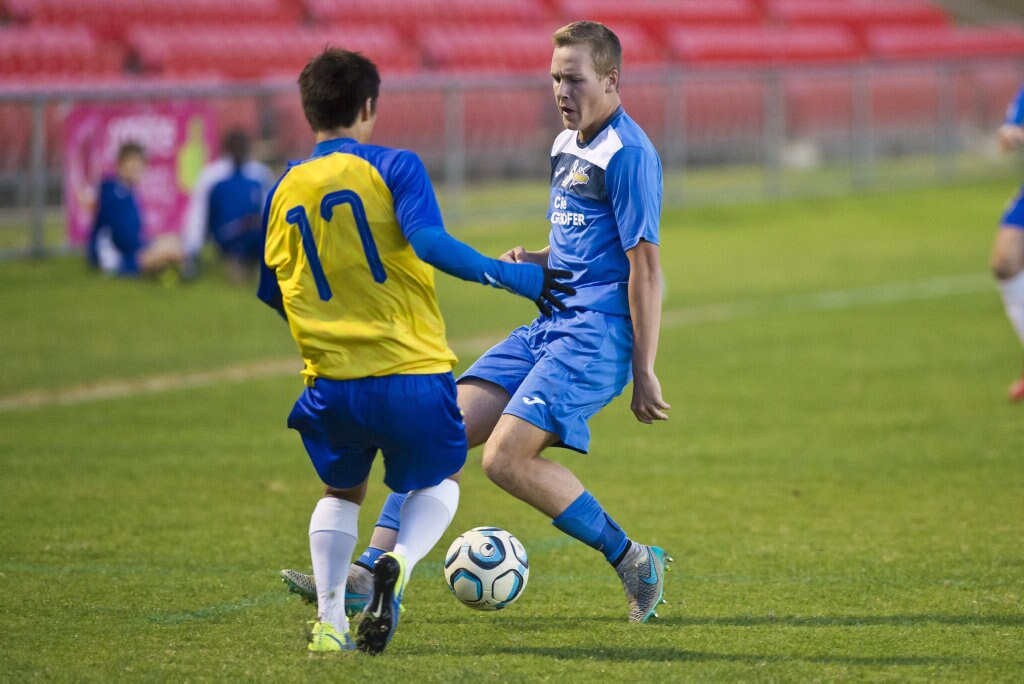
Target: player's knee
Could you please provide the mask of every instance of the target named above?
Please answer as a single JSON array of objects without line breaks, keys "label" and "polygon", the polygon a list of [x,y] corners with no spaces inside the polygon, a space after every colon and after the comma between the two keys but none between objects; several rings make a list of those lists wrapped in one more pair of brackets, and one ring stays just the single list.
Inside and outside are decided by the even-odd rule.
[{"label": "player's knee", "polygon": [[1014,277],[1021,272],[1021,265],[1019,260],[1000,254],[994,254],[991,260],[991,269],[995,278],[999,280],[1006,280]]},{"label": "player's knee", "polygon": [[488,443],[484,450],[482,461],[482,467],[485,474],[490,480],[503,489],[507,489],[514,483],[515,472],[511,460],[495,445]]}]

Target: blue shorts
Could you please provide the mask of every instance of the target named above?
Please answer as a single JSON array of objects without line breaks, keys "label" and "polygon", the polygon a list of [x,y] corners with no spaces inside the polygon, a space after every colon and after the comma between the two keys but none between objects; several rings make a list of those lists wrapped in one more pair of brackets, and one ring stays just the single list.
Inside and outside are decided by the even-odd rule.
[{"label": "blue shorts", "polygon": [[1024,230],[1024,186],[1010,201],[1002,216],[1000,224],[1002,226]]},{"label": "blue shorts", "polygon": [[631,318],[582,309],[556,313],[553,318],[538,318],[529,326],[520,327],[478,359],[459,379],[479,378],[502,386],[512,398],[504,411],[560,437],[562,446],[584,453],[588,451],[590,438],[589,419],[622,392],[631,379],[633,337]]},{"label": "blue shorts", "polygon": [[456,387],[451,373],[425,375],[397,375],[346,380],[316,379],[313,387],[307,387],[296,403],[288,419],[288,426],[300,433],[305,447],[321,480],[332,488],[356,487],[367,478],[378,449],[384,454],[385,482],[395,492],[404,492],[436,485],[462,468],[466,460],[467,444],[463,419],[456,402]]}]

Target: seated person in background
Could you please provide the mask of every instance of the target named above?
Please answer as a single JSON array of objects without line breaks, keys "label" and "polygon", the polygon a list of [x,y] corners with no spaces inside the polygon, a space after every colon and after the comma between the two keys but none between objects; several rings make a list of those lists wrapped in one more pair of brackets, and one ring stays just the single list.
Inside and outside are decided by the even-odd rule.
[{"label": "seated person in background", "polygon": [[265,165],[250,159],[250,139],[244,131],[232,130],[222,140],[223,156],[207,165],[202,171],[191,196],[184,231],[185,251],[187,256],[186,275],[196,275],[199,255],[208,234],[213,239],[224,259],[230,279],[238,283],[253,278],[262,259],[263,245],[261,227],[263,204],[266,196],[275,179],[272,173]]},{"label": "seated person in background", "polygon": [[117,157],[116,174],[103,180],[100,187],[95,219],[88,243],[88,258],[90,263],[107,274],[131,277],[156,274],[170,267],[180,267],[183,260],[182,250],[176,236],[162,236],[150,241],[144,237],[142,216],[134,190],[145,169],[146,161],[143,147],[136,142],[126,142],[120,146]]}]

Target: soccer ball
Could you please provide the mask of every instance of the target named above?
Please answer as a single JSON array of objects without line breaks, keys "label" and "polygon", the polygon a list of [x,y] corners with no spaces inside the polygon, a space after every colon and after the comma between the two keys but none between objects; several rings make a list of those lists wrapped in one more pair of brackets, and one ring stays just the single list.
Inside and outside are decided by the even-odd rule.
[{"label": "soccer ball", "polygon": [[454,595],[466,606],[483,611],[500,610],[513,602],[521,596],[529,577],[529,566],[526,551],[518,539],[505,530],[495,527],[477,527],[462,534],[451,544],[445,557],[444,570],[445,581]]}]

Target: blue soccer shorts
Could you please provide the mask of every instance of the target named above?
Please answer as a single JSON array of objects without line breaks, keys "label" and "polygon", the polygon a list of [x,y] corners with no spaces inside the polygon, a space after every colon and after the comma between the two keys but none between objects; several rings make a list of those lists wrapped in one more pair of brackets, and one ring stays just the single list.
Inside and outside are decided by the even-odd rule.
[{"label": "blue soccer shorts", "polygon": [[1000,225],[1015,229],[1024,230],[1024,186],[1020,191],[1011,199],[1001,218]]},{"label": "blue soccer shorts", "polygon": [[630,318],[593,311],[572,310],[557,313],[551,318],[538,318],[531,325],[520,327],[478,359],[459,379],[478,378],[502,386],[512,396],[503,413],[516,416],[544,430],[558,435],[562,446],[584,453],[588,451],[590,438],[589,419],[622,392],[632,377],[632,327]]},{"label": "blue soccer shorts", "polygon": [[288,419],[288,426],[300,433],[307,452],[321,480],[333,488],[355,487],[367,478],[378,449],[384,455],[385,483],[397,493],[435,486],[462,468],[466,460],[467,443],[462,415],[456,402],[456,386],[451,373],[424,375],[397,375],[346,380],[317,379],[298,399]]}]

